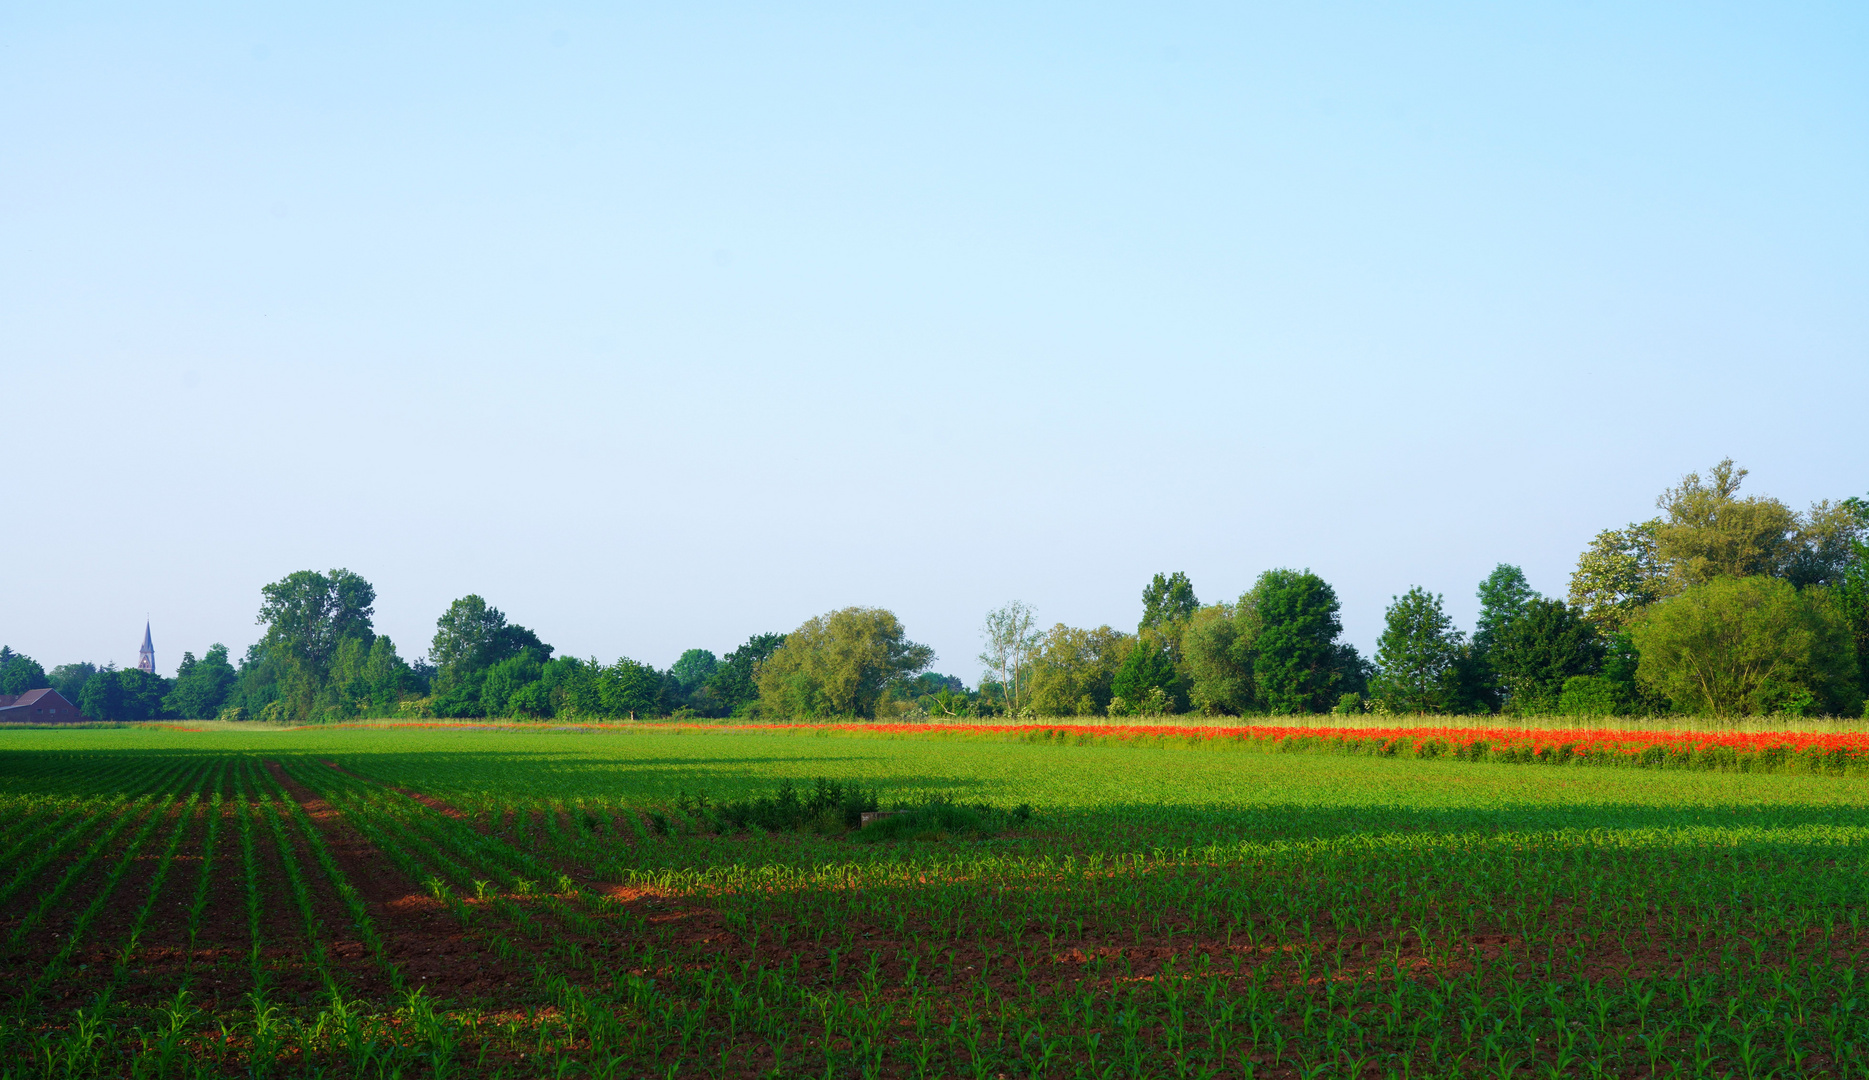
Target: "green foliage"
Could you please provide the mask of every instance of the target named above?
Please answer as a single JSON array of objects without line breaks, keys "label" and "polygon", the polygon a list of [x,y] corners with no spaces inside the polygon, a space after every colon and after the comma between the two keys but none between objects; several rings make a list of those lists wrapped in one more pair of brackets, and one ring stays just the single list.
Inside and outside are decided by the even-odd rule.
[{"label": "green foliage", "polygon": [[30,690],[53,686],[42,667],[30,657],[15,652],[8,647],[0,647],[0,694],[18,695]]},{"label": "green foliage", "polygon": [[1594,625],[1577,610],[1560,601],[1532,597],[1513,620],[1506,622],[1494,640],[1489,662],[1506,692],[1506,708],[1521,715],[1559,711],[1559,698],[1572,677],[1599,674],[1607,651]]},{"label": "green foliage", "polygon": [[1777,499],[1755,496],[1740,498],[1736,494],[1747,472],[1727,459],[1715,465],[1704,482],[1698,473],[1690,473],[1659,497],[1656,504],[1668,514],[1655,533],[1657,558],[1674,580],[1675,589],[1704,584],[1719,578],[1786,575],[1798,551],[1795,536],[1800,524],[1798,515]]},{"label": "green foliage", "polygon": [[[741,830],[754,826],[767,831],[797,830],[815,827],[820,831],[840,831],[860,828],[862,814],[879,809],[877,792],[855,783],[847,784],[819,776],[809,791],[803,793],[789,780],[782,782],[774,795],[733,801],[720,805],[717,817],[726,828]],[[678,808],[689,812],[704,811],[709,804],[703,794],[683,803],[678,798]]]},{"label": "green foliage", "polygon": [[169,682],[159,676],[136,669],[117,670],[113,665],[108,665],[84,683],[78,703],[81,713],[93,720],[131,722],[157,719],[164,716],[163,701],[169,690]]},{"label": "green foliage", "polygon": [[1023,602],[1014,601],[988,613],[981,632],[987,646],[977,658],[985,670],[987,678],[997,689],[1001,711],[1008,715],[1029,715],[1033,710],[1030,702],[1034,663],[1046,637],[1038,630],[1034,611]]},{"label": "green foliage", "polygon": [[[1044,634],[1031,665],[1030,700],[1032,711],[1040,716],[1104,715],[1114,695],[1113,684],[1117,671],[1136,639],[1105,625],[1086,630],[1058,623]],[[931,713],[936,710],[923,705]]]},{"label": "green foliage", "polygon": [[75,704],[79,702],[83,685],[100,670],[89,661],[59,665],[50,672],[48,679],[50,685],[69,701]]},{"label": "green foliage", "polygon": [[1264,572],[1253,589],[1260,628],[1255,642],[1252,669],[1257,696],[1266,710],[1277,715],[1330,710],[1347,687],[1336,640],[1341,631],[1340,604],[1332,588],[1312,572],[1281,569]]},{"label": "green foliage", "polygon": [[171,690],[163,701],[163,707],[169,715],[181,718],[203,719],[216,717],[232,692],[238,675],[229,660],[229,649],[225,644],[215,643],[199,661],[186,651]]},{"label": "green foliage", "polygon": [[1572,676],[1565,680],[1557,697],[1553,711],[1566,716],[1593,716],[1606,717],[1629,712],[1624,686],[1600,675],[1581,674]]},{"label": "green foliage", "polygon": [[1242,715],[1256,710],[1259,700],[1254,681],[1254,660],[1259,622],[1256,606],[1247,595],[1239,605],[1218,604],[1200,608],[1190,619],[1182,637],[1182,652],[1189,676],[1189,695],[1193,708],[1206,715]]},{"label": "green foliage", "polygon": [[728,716],[737,714],[755,705],[759,695],[757,676],[758,668],[786,640],[783,634],[768,633],[752,636],[748,641],[725,656],[697,692],[690,696],[690,704],[700,714],[710,716]]},{"label": "green foliage", "polygon": [[1714,578],[1654,607],[1630,625],[1632,639],[1640,654],[1638,681],[1682,711],[1701,715],[1784,714],[1856,715],[1863,705],[1847,623],[1823,589],[1799,590],[1785,580],[1756,576],[1744,578]]},{"label": "green foliage", "polygon": [[1172,642],[1157,631],[1144,631],[1127,653],[1111,680],[1112,699],[1109,708],[1112,715],[1161,715],[1185,712],[1188,707],[1188,682],[1176,662]]},{"label": "green foliage", "polygon": [[1650,603],[1660,600],[1668,591],[1667,576],[1657,551],[1657,536],[1662,524],[1658,519],[1599,533],[1579,559],[1570,581],[1569,601],[1603,632],[1615,632]]},{"label": "green foliage", "polygon": [[1178,636],[1172,628],[1187,621],[1200,606],[1186,574],[1180,571],[1167,575],[1157,573],[1142,592],[1143,613],[1138,630],[1152,630],[1167,631],[1170,636]]},{"label": "green foliage", "polygon": [[719,661],[715,654],[705,649],[694,648],[684,651],[670,669],[670,673],[675,679],[684,695],[690,695],[699,690],[708,679],[712,677],[719,667]]},{"label": "green foliage", "polygon": [[1029,804],[1022,804],[1011,812],[1001,811],[985,803],[961,804],[946,796],[936,795],[895,811],[856,832],[850,839],[863,843],[877,843],[895,840],[940,841],[951,839],[981,840],[991,838],[1009,826],[1023,824],[1033,815]]},{"label": "green foliage", "polygon": [[759,668],[760,703],[766,715],[777,718],[817,718],[833,716],[871,716],[885,691],[893,684],[928,667],[934,657],[932,648],[908,640],[896,615],[883,609],[851,607],[810,619],[789,635]]},{"label": "green foliage", "polygon": [[1500,563],[1479,586],[1477,592],[1481,605],[1473,640],[1476,651],[1487,655],[1498,638],[1508,626],[1527,610],[1528,605],[1539,598],[1539,594],[1530,587],[1522,570],[1516,566]]},{"label": "green foliage", "polygon": [[489,605],[478,594],[471,594],[453,602],[437,620],[437,630],[430,647],[429,659],[444,677],[466,671],[479,671],[529,650],[542,661],[550,659],[553,649],[539,640],[534,631],[510,622],[500,610]]},{"label": "green foliage", "polygon": [[1399,713],[1446,713],[1456,711],[1464,702],[1464,637],[1444,611],[1441,597],[1414,586],[1404,595],[1394,599],[1387,611],[1385,629],[1379,640],[1376,662],[1378,671],[1376,691],[1380,704],[1388,711]]}]

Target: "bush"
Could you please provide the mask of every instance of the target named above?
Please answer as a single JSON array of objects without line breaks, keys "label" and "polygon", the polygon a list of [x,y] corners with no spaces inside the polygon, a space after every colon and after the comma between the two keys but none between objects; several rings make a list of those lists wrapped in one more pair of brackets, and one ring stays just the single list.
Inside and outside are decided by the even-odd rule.
[{"label": "bush", "polygon": [[[802,796],[792,781],[786,780],[774,796],[726,803],[719,807],[718,819],[732,828],[742,830],[752,825],[768,831],[800,830],[812,825],[821,829],[839,824],[847,830],[860,827],[862,813],[878,810],[877,792],[864,790],[860,786],[819,778],[810,793]],[[705,795],[701,795],[700,805],[705,806]]]},{"label": "bush", "polygon": [[[853,838],[863,842],[900,839],[986,838],[1010,826],[1022,825],[1034,815],[1033,807],[1024,803],[1007,812],[985,804],[963,805],[939,794],[912,805],[899,807],[889,815],[863,827],[862,815],[879,810],[878,792],[820,777],[807,793],[786,780],[774,795],[713,805],[704,794],[678,796],[674,805],[680,813],[709,822],[719,832],[740,831],[755,828],[766,831],[803,831],[826,835],[854,834]],[[651,814],[652,821],[664,815]]]},{"label": "bush", "polygon": [[1559,714],[1570,716],[1610,716],[1623,712],[1622,687],[1611,680],[1595,675],[1579,675],[1568,678],[1564,683],[1557,702]]},{"label": "bush", "polygon": [[1031,818],[1034,809],[1028,804],[1022,804],[1008,813],[984,804],[960,805],[943,796],[936,795],[920,804],[874,822],[854,835],[853,839],[866,843],[903,839],[939,841],[950,838],[987,839],[1009,826],[1023,824]]}]

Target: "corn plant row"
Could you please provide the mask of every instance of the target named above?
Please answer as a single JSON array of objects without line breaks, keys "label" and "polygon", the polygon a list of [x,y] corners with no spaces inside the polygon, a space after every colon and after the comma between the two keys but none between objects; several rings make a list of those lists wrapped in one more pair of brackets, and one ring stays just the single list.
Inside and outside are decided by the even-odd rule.
[{"label": "corn plant row", "polygon": [[271,786],[279,804],[287,808],[307,846],[324,872],[328,881],[346,906],[354,928],[395,991],[401,993],[405,988],[405,980],[400,968],[389,958],[386,947],[362,897],[336,862],[320,832],[301,806],[275,780]]},{"label": "corn plant row", "polygon": [[[296,850],[284,827],[283,813],[267,791],[256,792],[257,811],[265,818],[288,884],[288,889],[303,925],[307,949],[313,965],[331,1000],[342,1000],[342,995],[331,967],[321,920],[317,916],[310,892],[300,868]],[[249,780],[262,784],[251,765],[249,765]]]},{"label": "corn plant row", "polygon": [[[175,805],[177,797],[172,794],[163,797],[145,817],[142,825],[133,836],[89,905],[84,908],[66,933],[62,947],[43,967],[32,983],[21,994],[16,1006],[22,1011],[28,1008],[37,995],[63,975],[71,957],[85,940],[91,924],[116,894],[118,888],[147,841]],[[186,824],[187,814],[178,812],[177,831]]]},{"label": "corn plant row", "polygon": [[263,959],[262,915],[264,902],[258,861],[253,834],[253,818],[255,810],[249,799],[245,777],[247,763],[243,761],[235,770],[232,776],[245,886],[244,893],[249,935],[249,965],[255,1000],[263,999],[269,982]]},{"label": "corn plant row", "polygon": [[202,789],[215,770],[203,767],[199,772],[194,787],[184,801],[153,873],[147,893],[126,935],[126,942],[119,951],[109,979],[93,1005],[93,1010],[101,1014],[108,1009],[112,998],[126,976],[149,918],[153,912],[176,855],[196,816]]},{"label": "corn plant row", "polygon": [[[73,805],[67,812],[21,840],[6,858],[17,858],[31,847],[42,845],[49,836],[58,835],[49,845],[38,847],[38,854],[21,864],[12,877],[0,889],[0,907],[4,907],[20,891],[34,882],[45,867],[83,839],[91,836],[95,844],[94,830],[111,830],[121,827],[124,813],[132,813],[149,792],[159,790],[171,782],[179,766],[166,770],[153,770],[145,774],[143,783],[123,794],[93,801],[88,799]],[[67,827],[63,834],[56,831],[61,827]],[[79,819],[71,823],[74,814]]]}]

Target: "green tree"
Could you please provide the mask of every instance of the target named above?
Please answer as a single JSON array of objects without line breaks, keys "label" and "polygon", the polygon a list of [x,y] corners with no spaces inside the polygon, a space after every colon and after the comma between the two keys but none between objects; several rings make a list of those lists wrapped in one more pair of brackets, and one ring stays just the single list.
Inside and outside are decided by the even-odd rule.
[{"label": "green tree", "polygon": [[[549,661],[554,650],[529,629],[509,622],[506,616],[475,593],[454,601],[438,619],[428,658],[437,668],[432,690],[432,705],[437,715],[458,717],[488,715],[481,697],[489,668],[527,652],[540,664]],[[500,696],[497,709],[505,708],[505,695]]]},{"label": "green tree", "polygon": [[117,670],[114,664],[107,664],[83,684],[77,704],[82,714],[90,719],[98,721],[114,721],[128,719],[125,713],[122,684],[118,676],[122,673]]},{"label": "green tree", "polygon": [[188,719],[206,719],[216,717],[233,690],[237,674],[229,659],[229,648],[223,644],[215,642],[199,661],[186,651],[172,688],[163,701],[164,710],[177,717]]},{"label": "green tree", "polygon": [[59,665],[52,670],[48,677],[51,686],[70,702],[79,703],[83,685],[99,671],[96,665],[88,662],[79,662],[70,664]]},{"label": "green tree", "polygon": [[1146,715],[1183,713],[1189,706],[1188,681],[1178,664],[1173,643],[1162,630],[1151,629],[1141,632],[1112,677],[1110,711],[1120,715]]},{"label": "green tree", "polygon": [[1727,459],[1714,466],[1704,482],[1699,473],[1690,473],[1656,500],[1667,516],[1656,531],[1656,557],[1672,578],[1676,590],[1702,584],[1720,577],[1786,576],[1799,553],[1795,538],[1802,524],[1798,515],[1778,499],[1756,496],[1741,498],[1736,494],[1747,472]]},{"label": "green tree", "polygon": [[1329,711],[1345,688],[1336,641],[1341,631],[1340,604],[1332,587],[1308,570],[1277,569],[1263,573],[1253,590],[1259,628],[1254,647],[1252,672],[1257,696],[1269,712],[1280,714]]},{"label": "green tree", "polygon": [[1385,629],[1378,642],[1376,695],[1383,706],[1395,713],[1446,713],[1463,705],[1463,679],[1464,637],[1444,611],[1441,596],[1415,586],[1402,596],[1393,599],[1386,613]]},{"label": "green tree", "polygon": [[1823,589],[1799,591],[1786,580],[1757,575],[1743,578],[1715,577],[1651,608],[1631,624],[1631,635],[1640,655],[1637,678],[1652,691],[1669,698],[1680,711],[1714,716],[1792,714],[1856,715],[1863,705],[1847,624]]},{"label": "green tree", "polygon": [[419,681],[410,667],[398,654],[392,640],[383,634],[372,639],[348,638],[341,645],[326,690],[319,703],[323,714],[341,717],[394,715],[400,702],[418,691]]},{"label": "green tree", "polygon": [[[1831,597],[1850,635],[1857,666],[1859,687],[1869,694],[1869,545],[1859,540],[1853,543],[1851,556],[1837,574],[1838,580]],[[1848,500],[1861,505],[1859,500]]]},{"label": "green tree", "polygon": [[13,651],[8,647],[0,647],[0,694],[18,695],[34,689],[47,688],[53,685],[40,665],[30,657]]},{"label": "green tree", "polygon": [[121,714],[114,718],[130,721],[143,721],[166,717],[163,702],[171,688],[170,681],[152,673],[135,668],[120,670],[116,675],[122,689],[119,704]]},{"label": "green tree", "polygon": [[718,658],[710,650],[695,648],[685,651],[671,667],[670,672],[676,680],[685,696],[693,694],[700,689],[719,667]]},{"label": "green tree", "polygon": [[932,648],[908,640],[896,615],[884,609],[851,607],[812,618],[786,636],[786,640],[761,666],[758,678],[762,711],[777,718],[811,718],[827,716],[871,716],[890,684],[928,668],[934,656]]},{"label": "green tree", "polygon": [[1170,630],[1170,636],[1179,637],[1171,628],[1185,623],[1200,606],[1186,574],[1180,571],[1167,575],[1157,573],[1142,594],[1144,611],[1138,630]]},{"label": "green tree", "polygon": [[360,576],[343,568],[323,574],[309,570],[296,572],[262,588],[263,601],[257,621],[268,628],[260,644],[273,662],[268,671],[291,718],[309,720],[325,702],[331,668],[344,641],[355,639],[367,642],[374,637],[371,621],[375,596],[373,587]]},{"label": "green tree", "polygon": [[[1031,664],[1029,702],[1034,713],[1045,716],[1105,715],[1114,694],[1112,684],[1117,671],[1135,639],[1106,625],[1090,629],[1075,628],[1059,623],[1044,634]],[[948,687],[949,694],[962,691],[960,687]]]},{"label": "green tree", "polygon": [[1501,562],[1480,585],[1477,592],[1481,605],[1473,639],[1474,648],[1482,653],[1489,652],[1504,629],[1526,611],[1532,601],[1539,599],[1539,594],[1530,587],[1521,568]]},{"label": "green tree", "polygon": [[505,615],[475,593],[453,602],[437,621],[437,630],[430,647],[428,660],[441,672],[484,669],[498,662],[515,657],[523,650],[531,650],[536,657],[548,660],[554,649],[541,641],[534,632],[520,625],[509,623]]},{"label": "green tree", "polygon": [[[515,697],[528,686],[542,680],[543,662],[528,649],[522,649],[518,655],[497,662],[487,668],[481,685],[480,702],[484,715],[495,717],[511,715]],[[535,693],[526,695],[516,703],[526,716],[549,715],[549,705]]]},{"label": "green tree", "polygon": [[1569,601],[1603,632],[1615,632],[1648,605],[1661,599],[1669,590],[1666,572],[1657,550],[1657,536],[1662,524],[1659,519],[1599,533],[1581,556],[1570,580]]},{"label": "green tree", "polygon": [[784,643],[785,634],[766,633],[753,636],[744,644],[728,653],[704,685],[705,707],[701,711],[709,715],[729,715],[742,714],[756,706],[759,697],[758,668]]},{"label": "green tree", "polygon": [[1834,504],[1826,500],[1818,502],[1799,518],[1799,527],[1794,539],[1795,549],[1785,576],[1796,586],[1802,588],[1814,585],[1839,587],[1865,559],[1865,540],[1869,540],[1869,502],[1853,497]]},{"label": "green tree", "polygon": [[1490,653],[1491,669],[1496,672],[1506,692],[1505,708],[1522,715],[1556,712],[1568,680],[1580,676],[1600,674],[1606,649],[1594,625],[1575,609],[1560,601],[1534,597],[1498,631]]},{"label": "green tree", "polygon": [[600,698],[605,715],[633,718],[663,715],[668,711],[662,695],[663,684],[660,674],[651,666],[623,657],[599,673]]},{"label": "green tree", "polygon": [[1023,602],[1015,601],[989,612],[981,631],[986,646],[977,659],[1003,695],[1006,715],[1017,716],[1030,709],[1029,694],[1033,664],[1041,648],[1043,636],[1036,628],[1035,612]]},{"label": "green tree", "polygon": [[1260,707],[1253,675],[1258,626],[1257,606],[1250,593],[1237,604],[1216,604],[1199,608],[1189,621],[1182,637],[1182,655],[1188,671],[1190,706],[1207,715],[1242,715]]}]

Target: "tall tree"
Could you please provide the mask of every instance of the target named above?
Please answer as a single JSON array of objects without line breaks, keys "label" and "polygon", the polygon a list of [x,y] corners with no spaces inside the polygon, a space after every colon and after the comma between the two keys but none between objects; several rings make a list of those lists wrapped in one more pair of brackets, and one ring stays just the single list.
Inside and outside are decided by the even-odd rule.
[{"label": "tall tree", "polygon": [[51,683],[41,665],[28,656],[15,652],[8,647],[0,647],[0,694],[19,695],[29,690],[51,687]]},{"label": "tall tree", "polygon": [[1540,597],[1530,586],[1521,568],[1501,562],[1479,586],[1477,592],[1481,605],[1473,640],[1476,650],[1488,653],[1503,630],[1527,610],[1529,604]]},{"label": "tall tree", "polygon": [[534,632],[522,626],[510,623],[500,610],[489,605],[478,594],[471,594],[453,602],[437,621],[437,630],[430,647],[429,660],[443,674],[471,670],[481,670],[528,649],[542,661],[550,658],[553,648],[541,641]]},{"label": "tall tree", "polygon": [[896,680],[925,670],[933,660],[932,648],[908,640],[896,615],[884,609],[851,607],[812,618],[791,633],[760,667],[759,679],[761,708],[778,717],[870,716],[887,687]]},{"label": "tall tree", "polygon": [[1201,607],[1189,621],[1182,638],[1182,656],[1188,670],[1191,707],[1208,715],[1240,715],[1259,708],[1253,673],[1258,629],[1256,603],[1248,596],[1238,604],[1218,604]]},{"label": "tall tree", "polygon": [[90,719],[98,721],[113,721],[126,719],[120,673],[113,664],[107,664],[83,684],[77,704],[82,714]]},{"label": "tall tree", "polygon": [[1794,539],[1801,524],[1799,516],[1779,500],[1760,496],[1739,497],[1737,493],[1748,471],[1725,459],[1713,467],[1705,480],[1697,473],[1688,473],[1678,485],[1663,492],[1656,505],[1667,513],[1656,533],[1656,555],[1675,583],[1676,589],[1703,584],[1718,577],[1786,576],[1798,551]]},{"label": "tall tree", "polygon": [[1386,613],[1385,628],[1379,640],[1377,659],[1378,674],[1377,697],[1386,708],[1401,713],[1446,713],[1463,704],[1462,667],[1464,637],[1444,611],[1441,596],[1413,586],[1405,595],[1393,599]]},{"label": "tall tree", "polygon": [[[1029,703],[1035,714],[1050,716],[1084,716],[1105,714],[1113,695],[1112,684],[1115,673],[1135,639],[1106,625],[1091,629],[1076,628],[1059,623],[1046,632],[1031,665]],[[962,692],[960,685],[951,685],[945,688],[950,694]]]},{"label": "tall tree", "polygon": [[359,575],[345,569],[335,569],[324,575],[310,570],[296,572],[279,581],[262,587],[263,603],[256,621],[267,627],[264,641],[300,666],[322,678],[327,672],[341,641],[347,638],[369,639],[374,636],[372,621],[375,593],[373,587]]},{"label": "tall tree", "polygon": [[1491,669],[1497,673],[1506,693],[1506,707],[1517,714],[1554,713],[1566,681],[1574,676],[1598,674],[1605,659],[1605,645],[1593,625],[1575,609],[1559,601],[1533,597],[1516,617],[1505,623],[1495,637],[1490,654]]},{"label": "tall tree", "polygon": [[163,701],[163,708],[171,714],[184,719],[208,719],[216,716],[232,691],[237,675],[229,659],[229,648],[223,644],[215,642],[198,662],[191,653],[185,653],[172,688]]},{"label": "tall tree", "polygon": [[977,658],[991,679],[999,685],[1008,715],[1019,716],[1029,705],[1028,701],[1033,662],[1041,648],[1042,636],[1036,629],[1035,613],[1031,607],[1017,600],[988,613],[981,632],[986,646]]},{"label": "tall tree", "polygon": [[684,695],[694,694],[712,676],[719,666],[718,658],[710,650],[696,648],[686,650],[671,667],[670,672],[678,683]]},{"label": "tall tree", "polygon": [[1188,680],[1180,668],[1171,642],[1161,630],[1152,629],[1141,632],[1112,677],[1112,711],[1124,714],[1180,713],[1189,708]]},{"label": "tall tree", "polygon": [[1847,624],[1823,590],[1799,591],[1787,581],[1758,575],[1744,578],[1717,577],[1653,607],[1631,624],[1631,635],[1640,654],[1637,679],[1685,712],[1723,716],[1750,714],[1815,713],[1855,715],[1863,705]]},{"label": "tall tree", "polygon": [[51,686],[70,702],[78,703],[83,685],[100,670],[89,661],[59,665],[53,669],[48,677]]},{"label": "tall tree", "polygon": [[1336,640],[1341,631],[1340,604],[1332,587],[1308,570],[1277,569],[1265,572],[1254,587],[1259,627],[1254,653],[1253,674],[1257,693],[1267,711],[1282,714],[1326,711],[1336,702],[1343,673],[1338,670]]},{"label": "tall tree", "polygon": [[1614,633],[1645,607],[1668,594],[1667,575],[1657,550],[1657,536],[1662,523],[1657,519],[1599,533],[1579,559],[1570,581],[1569,601],[1601,630]]},{"label": "tall tree", "polygon": [[[1200,606],[1186,573],[1177,571],[1167,575],[1157,573],[1142,594],[1144,610],[1138,630],[1165,630],[1186,622]],[[1171,636],[1178,638],[1178,633],[1171,632]]]},{"label": "tall tree", "polygon": [[757,634],[726,655],[704,687],[709,700],[711,715],[730,715],[742,712],[752,707],[759,699],[758,673],[760,666],[785,642],[785,635],[776,633]]}]

